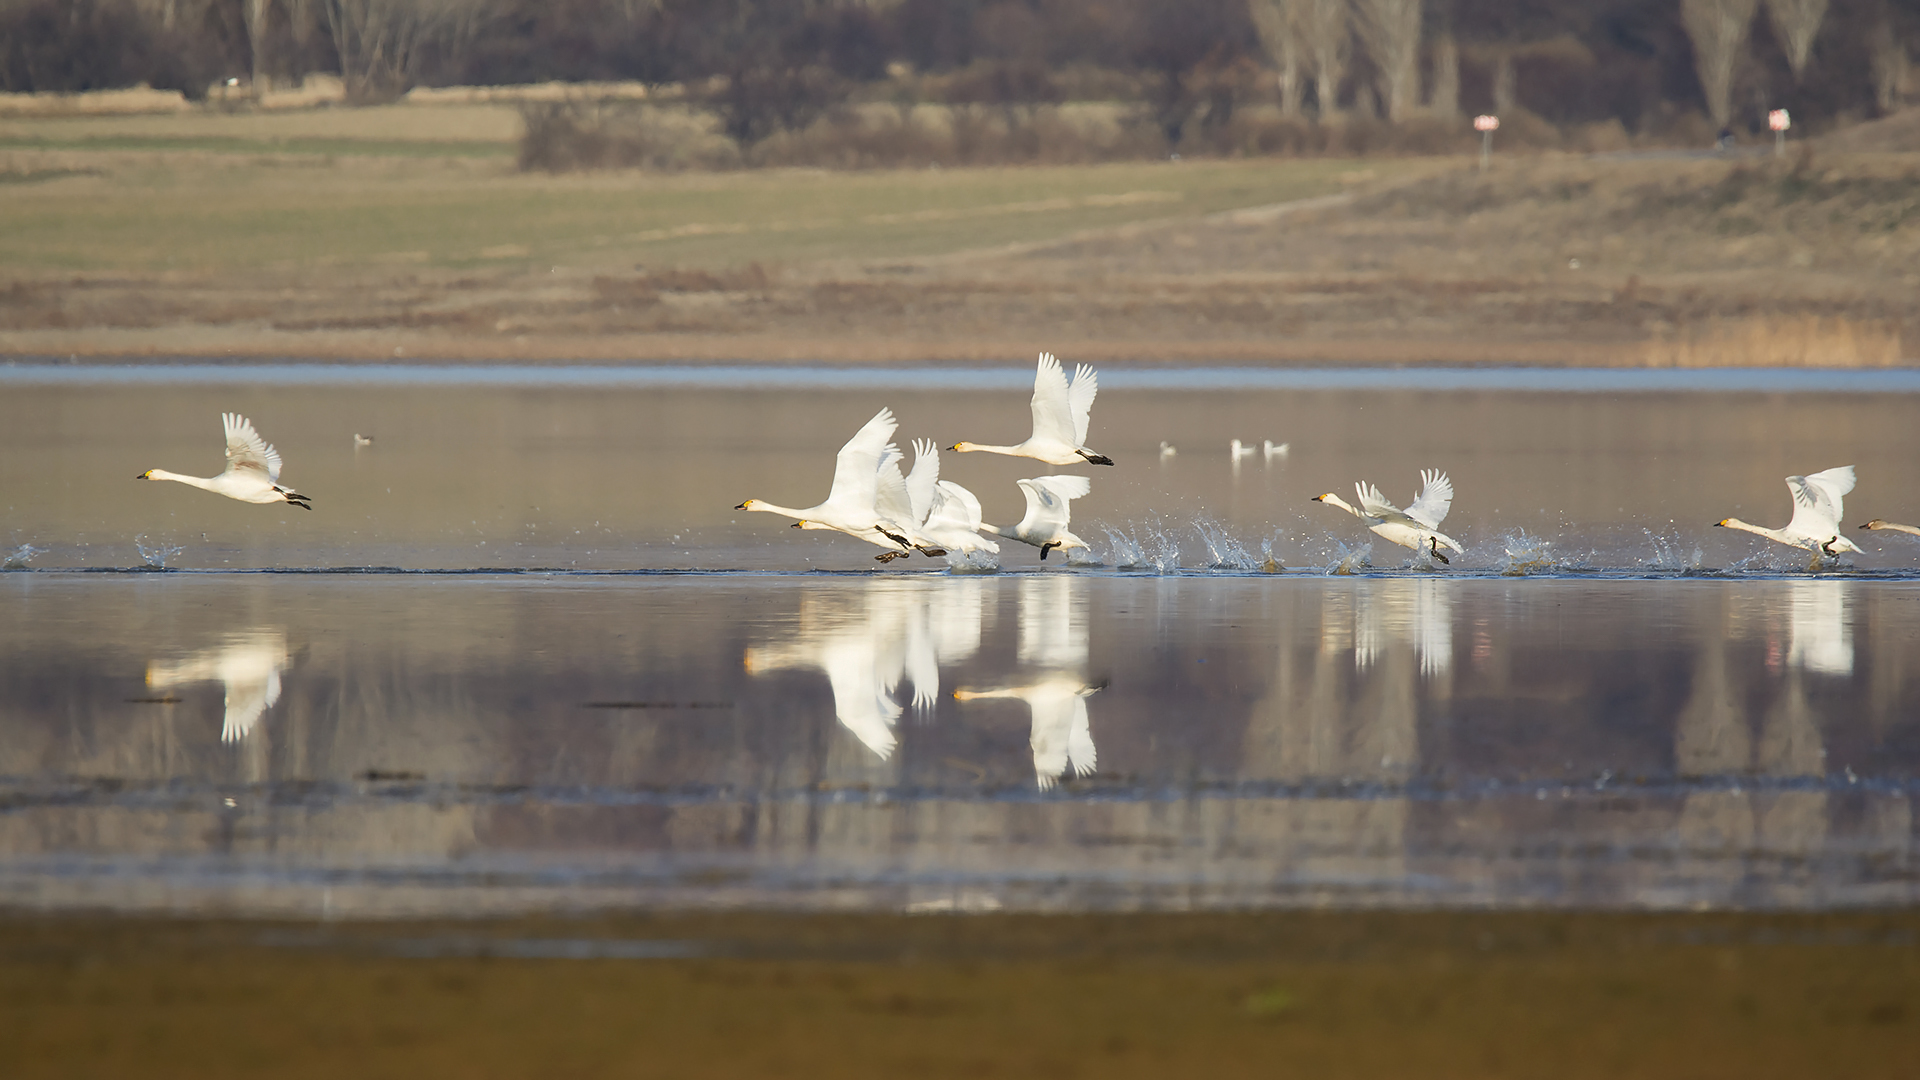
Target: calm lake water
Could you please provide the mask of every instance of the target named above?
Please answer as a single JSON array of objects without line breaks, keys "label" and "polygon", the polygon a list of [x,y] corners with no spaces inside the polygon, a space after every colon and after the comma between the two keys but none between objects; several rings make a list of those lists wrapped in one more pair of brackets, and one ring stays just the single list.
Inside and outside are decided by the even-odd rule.
[{"label": "calm lake water", "polygon": [[[805,505],[825,496],[834,449],[882,404],[901,416],[899,439],[1018,441],[1027,421],[1021,373],[828,385],[789,373],[749,389],[667,380],[390,380],[0,374],[0,533],[17,566],[0,585],[0,903],[25,907],[350,914],[658,905],[944,910],[1345,906],[1832,907],[1914,903],[1920,756],[1920,544],[1856,532],[1868,554],[1816,575],[1797,554],[1709,525],[1727,514],[1777,526],[1790,515],[1784,476],[1851,462],[1861,473],[1847,519],[1920,520],[1920,395],[1896,383],[1823,394],[1767,385],[1568,387],[1226,385],[1212,372],[1192,391],[1107,375],[1089,442],[1120,463],[1093,475],[1074,522],[1103,566],[1063,567],[1009,541],[995,573],[948,574],[939,559],[875,566],[868,545],[730,509],[747,496]],[[1422,466],[1448,469],[1459,493],[1446,529],[1469,549],[1451,568],[1418,565],[1310,498],[1370,478],[1404,500]],[[217,472],[220,410],[250,414],[316,510],[251,506],[132,476],[147,468]],[[1016,478],[1054,469],[947,454],[945,474],[979,492],[991,520],[1018,517]],[[1227,438],[1291,443],[1287,456],[1228,462]]]}]

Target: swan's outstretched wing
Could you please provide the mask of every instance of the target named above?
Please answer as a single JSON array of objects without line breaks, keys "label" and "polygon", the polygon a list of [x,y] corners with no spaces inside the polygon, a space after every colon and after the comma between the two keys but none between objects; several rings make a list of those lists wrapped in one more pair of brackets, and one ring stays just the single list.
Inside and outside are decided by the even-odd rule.
[{"label": "swan's outstretched wing", "polygon": [[223,413],[222,417],[226,446],[227,471],[253,470],[264,473],[269,482],[277,483],[282,465],[281,459],[276,450],[257,433],[250,421],[240,414]]},{"label": "swan's outstretched wing", "polygon": [[1368,516],[1377,517],[1398,516],[1402,513],[1399,508],[1385,498],[1382,492],[1369,481],[1358,481],[1355,486],[1356,495],[1362,509]]},{"label": "swan's outstretched wing", "polygon": [[1037,784],[1041,790],[1050,790],[1068,767],[1070,741],[1077,705],[1080,716],[1084,717],[1084,702],[1076,695],[1054,691],[1044,686],[1029,688],[1020,694],[1027,699],[1031,712],[1030,746],[1032,751]]},{"label": "swan's outstretched wing", "polygon": [[1096,749],[1091,736],[1087,701],[1084,693],[1075,693],[1072,702],[1072,712],[1067,734],[1067,758],[1077,776],[1089,776],[1095,771],[1097,762]]},{"label": "swan's outstretched wing", "polygon": [[1447,516],[1454,493],[1451,481],[1445,473],[1438,470],[1421,470],[1423,488],[1406,511],[1407,516],[1430,528],[1438,528]]},{"label": "swan's outstretched wing", "polygon": [[1026,495],[1028,506],[1028,521],[1031,525],[1056,524],[1063,528],[1070,524],[1070,500],[1087,495],[1090,491],[1090,480],[1084,476],[1064,475],[1053,475],[1017,481]]},{"label": "swan's outstretched wing", "polygon": [[818,662],[826,674],[834,695],[836,719],[882,760],[890,757],[898,741],[893,726],[903,710],[893,699],[880,670],[874,642],[861,633],[832,640],[820,650]]},{"label": "swan's outstretched wing", "polygon": [[930,524],[936,516],[941,524],[970,531],[979,531],[983,520],[983,512],[979,500],[969,490],[954,482],[942,480],[937,485],[934,510],[930,516]]},{"label": "swan's outstretched wing", "polygon": [[920,522],[914,515],[907,482],[899,469],[903,454],[895,447],[889,444],[882,453],[875,477],[875,498],[873,509],[883,519],[905,528],[917,528]]},{"label": "swan's outstretched wing", "polygon": [[1805,476],[1791,476],[1784,479],[1794,499],[1794,514],[1785,532],[1809,536],[1825,536],[1837,533],[1843,513],[1843,497],[1855,487],[1854,466],[1848,465]]},{"label": "swan's outstretched wing", "polygon": [[904,662],[904,674],[913,686],[912,704],[917,714],[923,715],[933,710],[939,694],[939,658],[932,621],[933,615],[927,604],[922,602],[912,614],[907,627]]},{"label": "swan's outstretched wing", "polygon": [[1081,445],[1076,439],[1067,379],[1057,359],[1049,353],[1041,353],[1037,365],[1034,391],[1031,401],[1033,432],[1036,437],[1057,439],[1075,446]]},{"label": "swan's outstretched wing", "polygon": [[908,496],[916,525],[927,521],[937,500],[940,465],[939,454],[936,444],[926,439],[915,439],[912,444],[915,454],[913,466],[905,479]]},{"label": "swan's outstretched wing", "polygon": [[267,709],[276,703],[281,693],[281,683],[278,668],[269,668],[262,672],[249,672],[230,675],[225,681],[225,711],[221,738],[223,742],[238,742],[247,735]]},{"label": "swan's outstretched wing", "polygon": [[883,408],[846,443],[837,454],[833,483],[827,503],[851,508],[870,509],[875,506],[877,474],[883,454],[889,449],[889,440],[898,426],[889,408]]},{"label": "swan's outstretched wing", "polygon": [[1073,446],[1084,447],[1090,418],[1090,411],[1098,391],[1097,376],[1093,368],[1085,364],[1078,364],[1069,390],[1068,399],[1073,428]]}]

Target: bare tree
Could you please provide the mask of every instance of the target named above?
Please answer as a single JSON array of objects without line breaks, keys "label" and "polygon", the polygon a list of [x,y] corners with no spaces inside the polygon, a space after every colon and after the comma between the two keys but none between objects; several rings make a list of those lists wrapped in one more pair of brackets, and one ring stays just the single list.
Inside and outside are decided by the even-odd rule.
[{"label": "bare tree", "polygon": [[1301,0],[1301,39],[1313,68],[1319,112],[1322,120],[1334,118],[1338,112],[1337,98],[1339,87],[1351,57],[1351,37],[1346,0]]},{"label": "bare tree", "polygon": [[1428,108],[1440,117],[1451,118],[1459,114],[1459,56],[1457,44],[1451,32],[1443,32],[1436,39],[1433,50],[1433,81]]},{"label": "bare tree", "polygon": [[273,0],[246,0],[243,10],[249,40],[252,92],[258,98],[267,90],[266,45]]},{"label": "bare tree", "polygon": [[1354,26],[1376,67],[1380,69],[1385,91],[1387,117],[1394,122],[1405,120],[1419,102],[1419,51],[1422,23],[1422,0],[1354,0]]},{"label": "bare tree", "polygon": [[1283,114],[1291,116],[1300,113],[1304,73],[1302,31],[1301,23],[1304,0],[1248,0],[1250,14],[1263,46],[1279,67],[1278,82]]},{"label": "bare tree", "polygon": [[470,43],[480,24],[491,12],[492,0],[320,0],[340,60],[341,74],[349,101],[379,100],[396,96],[408,87],[421,49],[435,43],[456,54]]},{"label": "bare tree", "polygon": [[1809,54],[1811,46],[1830,4],[1830,0],[1766,0],[1766,9],[1775,32],[1783,45],[1795,80],[1799,82]]},{"label": "bare tree", "polygon": [[1879,110],[1883,115],[1892,113],[1899,105],[1910,62],[1906,48],[1891,26],[1883,23],[1878,28],[1872,39],[1869,56],[1870,73]]},{"label": "bare tree", "polygon": [[1716,126],[1725,127],[1731,118],[1731,88],[1735,67],[1748,30],[1753,20],[1758,0],[1680,0],[1682,20],[1694,47],[1696,71],[1711,118]]}]

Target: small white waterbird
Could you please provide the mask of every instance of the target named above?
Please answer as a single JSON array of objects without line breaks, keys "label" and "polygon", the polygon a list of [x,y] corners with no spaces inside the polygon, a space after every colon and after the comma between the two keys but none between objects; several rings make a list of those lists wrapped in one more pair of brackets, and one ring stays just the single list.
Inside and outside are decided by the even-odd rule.
[{"label": "small white waterbird", "polygon": [[917,531],[930,544],[950,552],[1000,551],[998,544],[979,535],[982,522],[981,504],[969,490],[956,483],[939,478],[940,465],[938,447],[930,440],[916,439],[913,444],[916,456],[913,468],[905,480]]},{"label": "small white waterbird", "polygon": [[1794,499],[1794,514],[1785,528],[1773,529],[1756,525],[1731,517],[1720,520],[1715,525],[1754,533],[1783,544],[1808,550],[1814,553],[1816,565],[1820,554],[1835,559],[1840,552],[1862,552],[1857,546],[1840,534],[1840,520],[1844,515],[1842,498],[1854,488],[1856,479],[1853,466],[1847,465],[1804,476],[1789,476],[1784,479]]},{"label": "small white waterbird", "polygon": [[1290,443],[1276,444],[1269,440],[1264,440],[1263,445],[1264,460],[1270,462],[1276,458],[1286,458],[1290,451]]},{"label": "small white waterbird", "polygon": [[149,469],[135,478],[143,480],[171,480],[213,492],[240,501],[258,504],[285,502],[310,510],[308,497],[278,484],[282,463],[279,453],[263,440],[246,418],[236,413],[222,413],[222,420],[226,443],[227,467],[219,475],[209,478],[182,475],[161,469]]},{"label": "small white waterbird", "polygon": [[1250,444],[1246,444],[1237,438],[1230,440],[1230,459],[1237,463],[1242,458],[1250,458],[1259,451]]},{"label": "small white waterbird", "polygon": [[773,513],[797,519],[792,528],[838,530],[890,550],[875,558],[883,562],[908,554],[912,544],[886,521],[876,509],[881,462],[889,451],[898,452],[888,442],[898,425],[889,408],[883,408],[838,451],[830,495],[824,502],[805,509],[788,508],[753,498],[737,505],[734,509]]},{"label": "small white waterbird", "polygon": [[1040,353],[1031,404],[1033,432],[1028,439],[1018,445],[1002,446],[960,441],[947,448],[955,452],[984,452],[1031,458],[1053,465],[1073,465],[1085,463],[1112,466],[1112,460],[1085,446],[1091,407],[1098,392],[1097,375],[1089,365],[1078,364],[1070,385],[1059,361],[1051,353]]},{"label": "small white waterbird", "polygon": [[1086,549],[1090,545],[1069,531],[1071,500],[1089,494],[1091,486],[1090,480],[1084,476],[1054,475],[1017,480],[1026,498],[1027,510],[1019,524],[1010,528],[981,523],[982,530],[1040,547],[1043,562],[1052,549],[1059,548],[1064,552],[1077,548]]},{"label": "small white waterbird", "polygon": [[1901,532],[1920,537],[1920,527],[1910,525],[1888,522],[1881,519],[1875,519],[1858,527],[1863,530],[1869,530],[1880,531],[1884,530]]},{"label": "small white waterbird", "polygon": [[1331,492],[1317,496],[1312,500],[1330,504],[1361,518],[1372,532],[1391,542],[1419,551],[1426,551],[1443,563],[1451,563],[1440,548],[1445,547],[1464,554],[1464,548],[1455,540],[1437,530],[1449,512],[1454,492],[1449,478],[1438,470],[1421,470],[1422,490],[1404,512],[1386,500],[1377,487],[1366,481],[1356,482],[1355,489],[1360,505],[1356,507],[1348,504]]},{"label": "small white waterbird", "polygon": [[1178,452],[1176,447],[1164,440],[1159,443],[1159,456],[1163,459],[1176,456]]}]

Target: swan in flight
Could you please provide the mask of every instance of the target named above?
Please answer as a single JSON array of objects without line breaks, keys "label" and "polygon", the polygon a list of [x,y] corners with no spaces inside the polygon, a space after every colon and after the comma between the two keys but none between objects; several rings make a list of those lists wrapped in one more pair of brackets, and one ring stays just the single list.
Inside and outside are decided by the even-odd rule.
[{"label": "swan in flight", "polygon": [[1770,529],[1730,517],[1717,521],[1715,526],[1742,530],[1766,537],[1780,543],[1809,550],[1820,556],[1837,557],[1840,551],[1861,552],[1860,548],[1840,534],[1840,519],[1844,516],[1843,497],[1854,488],[1856,480],[1853,466],[1847,465],[1804,476],[1789,476],[1784,479],[1794,499],[1794,515],[1783,529]]},{"label": "swan in flight", "polygon": [[1032,684],[977,691],[955,690],[954,697],[961,701],[992,699],[1016,699],[1027,703],[1031,717],[1030,741],[1038,789],[1050,790],[1069,769],[1081,778],[1095,772],[1097,757],[1091,731],[1086,698],[1106,687],[1106,683],[1088,684],[1077,675],[1060,674]]},{"label": "swan in flight", "polygon": [[1357,482],[1355,487],[1360,506],[1349,505],[1332,492],[1316,496],[1313,501],[1324,502],[1349,512],[1365,521],[1371,531],[1389,541],[1417,551],[1426,551],[1443,563],[1451,563],[1440,548],[1449,548],[1460,554],[1465,549],[1454,539],[1437,530],[1450,511],[1453,489],[1449,478],[1438,470],[1421,470],[1422,490],[1404,512],[1385,499],[1377,487],[1366,481]]},{"label": "swan in flight", "polygon": [[284,634],[276,630],[258,630],[230,636],[222,645],[200,651],[176,662],[150,662],[146,675],[147,685],[161,690],[198,682],[219,681],[225,685],[225,713],[221,738],[223,742],[237,742],[246,737],[266,710],[276,703],[281,693],[280,673],[290,659]]},{"label": "swan in flight", "polygon": [[981,536],[982,512],[980,502],[969,490],[954,482],[939,479],[939,450],[931,440],[916,439],[913,444],[915,455],[914,467],[904,480],[914,526],[927,543],[948,553],[985,551],[997,554],[1000,545]]},{"label": "swan in flight", "polygon": [[1043,562],[1053,548],[1058,548],[1065,552],[1076,548],[1087,549],[1090,545],[1069,531],[1071,500],[1089,494],[1092,483],[1085,476],[1053,475],[1016,481],[1026,496],[1027,507],[1025,518],[1011,528],[982,523],[982,530],[1040,547]]},{"label": "swan in flight", "polygon": [[890,550],[875,558],[883,562],[907,555],[913,546],[894,524],[884,519],[877,509],[882,462],[891,453],[897,455],[898,451],[888,442],[898,425],[889,408],[883,408],[838,451],[830,494],[823,503],[804,509],[789,508],[751,498],[738,505],[734,509],[773,513],[797,519],[792,528],[838,530]]},{"label": "swan in flight", "polygon": [[1031,458],[1053,465],[1075,465],[1085,463],[1110,466],[1114,462],[1084,446],[1091,408],[1098,391],[1096,372],[1087,364],[1078,365],[1070,385],[1059,361],[1051,353],[1040,353],[1031,403],[1033,434],[1022,443],[1009,447],[961,441],[947,448],[955,452],[985,452]]},{"label": "swan in flight", "polygon": [[226,442],[227,467],[216,477],[206,478],[178,474],[161,469],[150,469],[135,478],[143,480],[169,480],[183,483],[248,503],[262,504],[285,502],[310,510],[308,497],[277,484],[282,464],[279,453],[261,438],[249,420],[236,413],[222,413],[222,419]]},{"label": "swan in flight", "polygon": [[799,627],[786,639],[745,650],[744,668],[751,677],[782,669],[816,668],[825,673],[833,696],[836,720],[882,761],[890,758],[898,742],[894,727],[904,710],[893,696],[905,666],[901,646],[905,636],[904,609],[892,593],[872,593],[864,609],[857,612],[816,612],[803,608]]},{"label": "swan in flight", "polygon": [[1860,526],[1859,529],[1879,531],[1884,530],[1901,532],[1920,537],[1920,527],[1910,525],[1888,522],[1881,519],[1874,519]]}]

